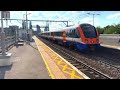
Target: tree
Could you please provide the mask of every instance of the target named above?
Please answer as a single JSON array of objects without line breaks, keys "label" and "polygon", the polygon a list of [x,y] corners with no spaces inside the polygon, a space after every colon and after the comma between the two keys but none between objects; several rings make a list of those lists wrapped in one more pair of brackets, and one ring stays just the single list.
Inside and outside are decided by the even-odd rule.
[{"label": "tree", "polygon": [[97,27],[96,28],[99,34],[103,34],[104,32],[104,28],[102,28],[99,26]]},{"label": "tree", "polygon": [[112,25],[108,25],[105,27],[101,28],[100,26],[98,27],[95,28],[97,29],[99,34],[120,34],[120,24],[116,24],[118,25],[114,24]]}]

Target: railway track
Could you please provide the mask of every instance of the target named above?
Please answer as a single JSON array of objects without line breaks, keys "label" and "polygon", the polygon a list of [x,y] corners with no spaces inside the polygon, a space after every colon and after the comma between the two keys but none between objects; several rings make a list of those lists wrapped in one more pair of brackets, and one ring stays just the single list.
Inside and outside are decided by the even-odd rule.
[{"label": "railway track", "polygon": [[[99,71],[94,68],[93,68],[85,63],[70,55],[60,49],[56,47],[54,47],[57,51],[61,52],[63,57],[68,61],[74,66],[78,69],[83,72],[88,76],[93,79],[110,79],[112,78],[108,76]],[[51,43],[50,45],[53,47],[53,46]]]},{"label": "railway track", "polygon": [[113,78],[109,76],[94,68],[88,64],[82,61],[78,58],[72,55],[59,47],[52,43],[47,41],[48,40],[44,40],[40,38],[38,39],[40,39],[45,43],[51,47],[53,49],[67,60],[69,61],[67,62],[69,62],[77,68],[84,73],[89,77],[92,79],[111,79]]},{"label": "railway track", "polygon": [[[66,49],[59,46],[59,48],[64,49],[62,50],[66,52],[71,55],[72,55],[85,63],[86,63],[92,67],[93,67],[109,76],[115,79],[119,79],[120,77],[120,63],[117,61],[113,60],[113,59],[112,55],[113,56],[113,54],[108,53],[109,55],[107,55],[105,53],[107,53],[106,51],[112,50],[110,49],[108,50],[104,49],[106,50],[102,50],[106,52],[100,52],[99,54],[96,52],[83,53],[73,50],[69,50],[68,48]],[[119,58],[119,56],[118,57],[117,55],[120,52],[120,51],[116,51],[116,56],[113,57],[116,57]],[[103,54],[104,54],[105,54],[104,56]],[[97,54],[99,55],[96,55]]]}]

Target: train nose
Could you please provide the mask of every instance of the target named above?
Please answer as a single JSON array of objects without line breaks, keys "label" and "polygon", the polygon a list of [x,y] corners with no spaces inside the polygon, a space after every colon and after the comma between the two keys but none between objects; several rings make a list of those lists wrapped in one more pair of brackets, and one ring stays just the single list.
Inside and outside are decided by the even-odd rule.
[{"label": "train nose", "polygon": [[92,40],[90,40],[90,43],[93,44],[95,42]]}]

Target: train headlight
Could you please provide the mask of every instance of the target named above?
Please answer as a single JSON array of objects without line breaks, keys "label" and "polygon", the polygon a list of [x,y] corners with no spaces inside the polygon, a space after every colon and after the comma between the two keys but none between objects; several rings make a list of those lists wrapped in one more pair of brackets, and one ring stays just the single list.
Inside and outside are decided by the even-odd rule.
[{"label": "train headlight", "polygon": [[86,40],[85,40],[87,44],[88,42],[87,38]]}]

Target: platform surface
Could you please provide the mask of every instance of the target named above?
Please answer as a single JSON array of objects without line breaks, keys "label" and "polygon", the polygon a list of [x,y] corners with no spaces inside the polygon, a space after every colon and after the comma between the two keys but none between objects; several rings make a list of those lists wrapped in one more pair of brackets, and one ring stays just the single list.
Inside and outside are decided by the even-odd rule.
[{"label": "platform surface", "polygon": [[104,44],[101,44],[101,46],[110,48],[120,50],[120,46],[116,46]]},{"label": "platform surface", "polygon": [[0,67],[0,79],[51,79],[51,77],[50,77],[45,65],[39,52],[35,43],[36,42],[31,42],[30,45],[26,44],[25,44],[22,46],[14,47],[10,50],[9,51],[11,54],[12,52],[11,61],[14,63],[10,66],[4,67]]}]

